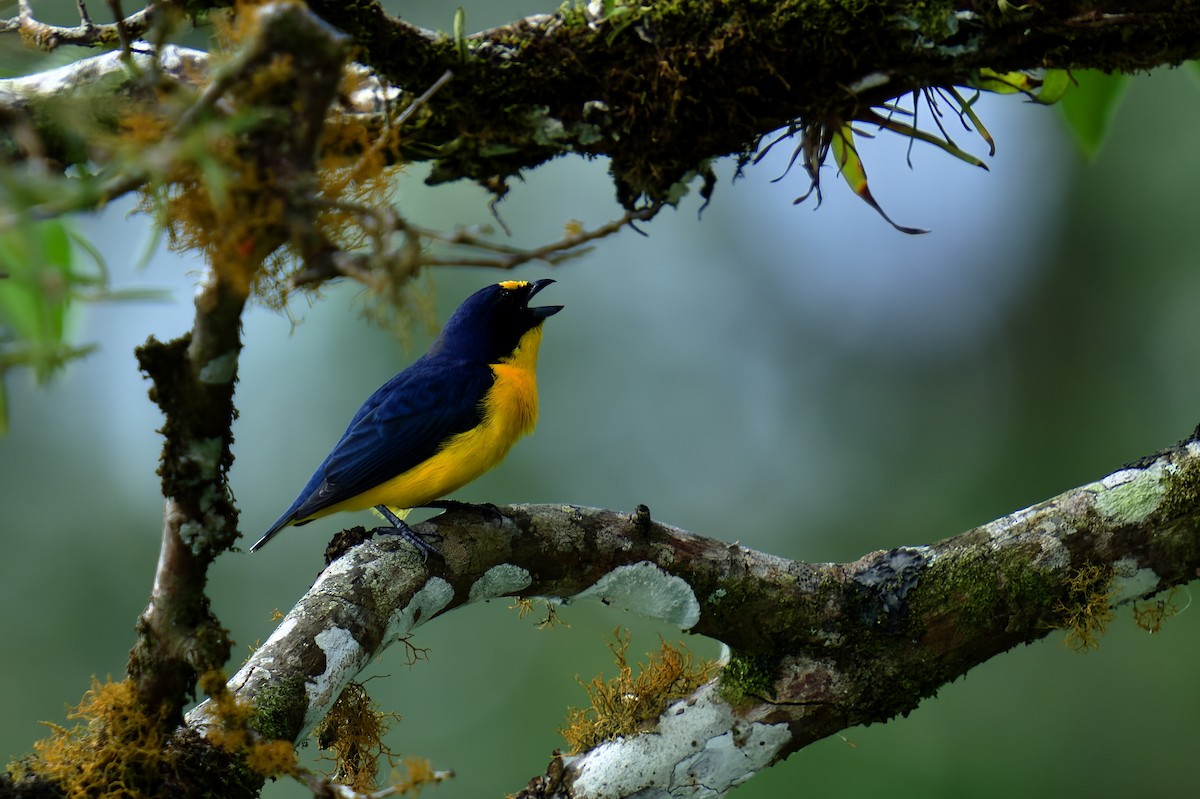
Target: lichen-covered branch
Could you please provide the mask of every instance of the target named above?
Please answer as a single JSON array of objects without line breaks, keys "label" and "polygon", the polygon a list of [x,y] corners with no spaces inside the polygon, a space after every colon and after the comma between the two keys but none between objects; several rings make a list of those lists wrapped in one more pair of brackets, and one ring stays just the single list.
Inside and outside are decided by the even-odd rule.
[{"label": "lichen-covered branch", "polygon": [[25,39],[38,47],[49,50],[62,46],[81,46],[86,47],[113,46],[121,43],[121,37],[138,37],[145,33],[162,14],[164,3],[151,2],[140,10],[111,23],[94,23],[83,2],[77,2],[81,22],[75,26],[65,26],[48,24],[35,18],[29,0],[23,0],[19,4],[19,13],[17,17],[0,21],[0,33],[17,33]]},{"label": "lichen-covered branch", "polygon": [[[455,510],[417,528],[442,535],[446,563],[428,562],[398,537],[377,537],[334,560],[270,638],[228,683],[230,691],[264,709],[269,727],[294,740],[306,734],[326,713],[344,686],[384,648],[405,638],[413,628],[468,602],[504,596],[594,599],[721,640],[732,650],[721,678],[664,712],[656,729],[614,740],[555,765],[526,789],[525,796],[626,797],[651,788],[672,796],[717,795],[807,744],[854,725],[886,720],[911,710],[940,687],[993,656],[1066,627],[1085,645],[1099,635],[1112,607],[1188,582],[1200,574],[1200,441],[1190,440],[1094,482],[942,542],[872,553],[848,564],[806,564],[696,535],[653,521],[644,507],[631,514],[561,505],[505,507],[496,518]],[[188,724],[202,729],[214,720],[206,704],[189,714]]]}]

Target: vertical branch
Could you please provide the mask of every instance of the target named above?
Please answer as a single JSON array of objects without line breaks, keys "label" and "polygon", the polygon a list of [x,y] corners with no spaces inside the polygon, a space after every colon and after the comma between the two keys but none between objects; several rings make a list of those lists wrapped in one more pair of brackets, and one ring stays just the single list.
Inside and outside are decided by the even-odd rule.
[{"label": "vertical branch", "polygon": [[222,666],[229,656],[232,644],[210,609],[204,592],[208,567],[219,553],[231,547],[237,536],[237,514],[226,478],[232,459],[231,424],[235,414],[233,401],[240,341],[240,317],[247,296],[216,277],[214,269],[198,293],[193,331],[167,344],[152,338],[136,351],[140,368],[154,382],[149,394],[164,413],[164,444],[160,468],[165,505],[160,555],[150,600],[138,623],[138,639],[129,657],[128,671],[145,706],[166,708],[168,725],[181,721],[183,704],[192,691],[198,673]]},{"label": "vertical branch", "polygon": [[[232,643],[211,610],[205,592],[207,570],[216,557],[233,546],[238,536],[237,513],[226,478],[233,459],[231,425],[236,413],[234,402],[242,311],[265,259],[284,243],[304,252],[304,242],[311,237],[315,157],[326,112],[334,98],[348,52],[347,39],[318,20],[301,4],[275,4],[241,12],[255,14],[237,54],[210,85],[228,110],[251,112],[261,121],[232,140],[232,156],[224,163],[226,192],[219,200],[212,197],[203,180],[189,184],[187,201],[212,228],[201,240],[210,265],[196,296],[192,332],[165,344],[152,338],[136,351],[140,368],[153,381],[150,396],[165,415],[163,452],[159,471],[165,503],[160,556],[149,603],[138,621],[137,640],[129,655],[128,672],[144,707],[161,710],[166,727],[176,727],[199,676],[225,665]],[[207,92],[198,118],[214,108]]]}]

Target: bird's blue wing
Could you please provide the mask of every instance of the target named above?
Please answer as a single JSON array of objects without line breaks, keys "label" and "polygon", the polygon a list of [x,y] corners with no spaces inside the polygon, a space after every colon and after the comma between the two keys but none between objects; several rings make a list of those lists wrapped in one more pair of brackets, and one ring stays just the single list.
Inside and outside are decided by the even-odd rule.
[{"label": "bird's blue wing", "polygon": [[315,473],[286,517],[289,521],[304,518],[367,491],[409,470],[431,457],[449,437],[475,427],[481,420],[480,402],[495,378],[489,367],[421,359],[382,386],[360,408],[342,437]]}]

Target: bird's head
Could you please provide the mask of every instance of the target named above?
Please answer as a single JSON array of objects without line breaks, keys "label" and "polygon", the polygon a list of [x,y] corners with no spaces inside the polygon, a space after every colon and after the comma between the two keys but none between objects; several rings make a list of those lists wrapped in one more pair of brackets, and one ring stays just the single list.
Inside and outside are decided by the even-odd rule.
[{"label": "bird's head", "polygon": [[510,355],[526,333],[540,326],[544,320],[562,309],[561,305],[530,307],[529,303],[536,294],[555,281],[550,278],[531,282],[510,280],[484,287],[465,300],[447,322],[431,351],[492,363]]}]

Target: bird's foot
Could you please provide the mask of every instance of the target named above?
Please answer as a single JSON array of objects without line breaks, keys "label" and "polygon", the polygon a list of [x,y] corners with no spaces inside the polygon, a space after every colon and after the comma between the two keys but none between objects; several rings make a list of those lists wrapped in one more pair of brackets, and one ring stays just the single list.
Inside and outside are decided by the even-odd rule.
[{"label": "bird's foot", "polygon": [[402,519],[385,506],[377,506],[376,509],[391,526],[382,526],[370,531],[374,534],[399,535],[414,546],[422,555],[422,560],[426,562],[431,555],[444,562],[445,558],[442,552],[431,542],[441,540],[442,536],[436,533],[422,534],[415,531]]}]

